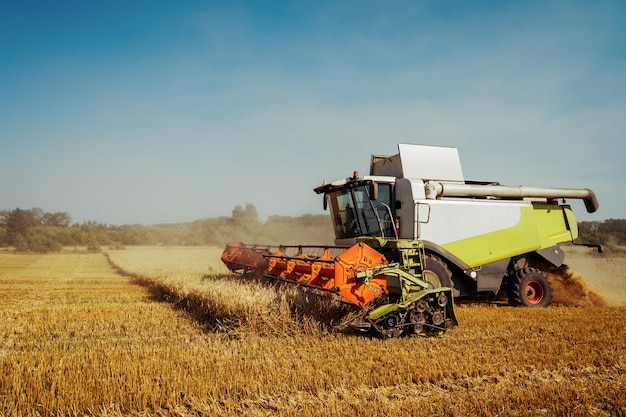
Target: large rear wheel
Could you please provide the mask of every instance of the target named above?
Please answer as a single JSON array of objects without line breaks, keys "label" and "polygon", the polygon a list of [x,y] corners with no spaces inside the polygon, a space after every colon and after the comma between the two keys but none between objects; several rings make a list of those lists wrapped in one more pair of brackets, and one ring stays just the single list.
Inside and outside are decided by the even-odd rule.
[{"label": "large rear wheel", "polygon": [[509,304],[514,306],[535,307],[546,307],[550,305],[552,301],[552,288],[545,274],[536,268],[525,268],[517,271],[508,281],[507,296]]},{"label": "large rear wheel", "polygon": [[449,268],[441,259],[434,255],[430,254],[426,254],[425,259],[425,267],[423,271],[424,281],[429,282],[429,289],[444,287],[452,287],[452,279],[451,281],[452,274]]}]

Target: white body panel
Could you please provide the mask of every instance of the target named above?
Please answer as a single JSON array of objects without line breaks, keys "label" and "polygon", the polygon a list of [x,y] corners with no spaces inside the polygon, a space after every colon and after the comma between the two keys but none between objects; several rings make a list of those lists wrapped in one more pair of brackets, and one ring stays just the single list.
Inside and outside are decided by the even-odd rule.
[{"label": "white body panel", "polygon": [[521,218],[521,207],[523,203],[515,202],[462,201],[422,200],[416,200],[415,204],[417,209],[417,226],[412,232],[410,238],[417,238],[437,243],[441,245],[516,226]]}]

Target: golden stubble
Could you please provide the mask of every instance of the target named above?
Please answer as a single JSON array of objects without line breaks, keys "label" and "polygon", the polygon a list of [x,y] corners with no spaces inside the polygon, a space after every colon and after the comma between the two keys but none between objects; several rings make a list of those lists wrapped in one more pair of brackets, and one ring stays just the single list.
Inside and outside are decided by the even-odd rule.
[{"label": "golden stubble", "polygon": [[460,327],[440,338],[374,339],[332,331],[331,318],[314,320],[315,312],[301,313],[290,288],[271,286],[222,274],[208,261],[214,248],[137,248],[108,252],[111,261],[127,275],[115,274],[103,255],[0,255],[0,363],[0,415],[87,415],[186,416],[209,415],[289,416],[520,415],[609,415],[624,412],[626,405],[626,333],[623,328],[626,309],[613,307],[554,307],[536,310],[480,304],[457,305]]}]

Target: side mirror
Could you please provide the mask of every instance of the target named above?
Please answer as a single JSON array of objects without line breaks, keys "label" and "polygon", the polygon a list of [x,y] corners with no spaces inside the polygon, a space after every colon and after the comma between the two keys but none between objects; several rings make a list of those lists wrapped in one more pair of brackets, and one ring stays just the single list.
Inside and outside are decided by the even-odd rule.
[{"label": "side mirror", "polygon": [[328,194],[324,193],[323,200],[323,210],[326,211],[328,207],[327,195]]},{"label": "side mirror", "polygon": [[378,200],[378,183],[375,182],[370,185],[369,195],[370,193],[370,199],[373,200]]}]

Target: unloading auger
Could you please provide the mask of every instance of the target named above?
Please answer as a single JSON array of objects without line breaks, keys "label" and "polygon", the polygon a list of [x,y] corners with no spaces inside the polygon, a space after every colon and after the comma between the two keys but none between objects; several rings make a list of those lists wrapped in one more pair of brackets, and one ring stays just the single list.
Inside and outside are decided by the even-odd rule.
[{"label": "unloading auger", "polygon": [[221,258],[229,270],[256,278],[268,278],[314,289],[323,293],[337,294],[343,301],[360,307],[359,314],[341,325],[363,333],[371,332],[379,336],[389,338],[412,334],[423,335],[440,335],[458,325],[454,312],[452,289],[443,287],[433,288],[422,277],[424,266],[424,247],[420,241],[387,241],[385,245],[396,245],[393,252],[398,254],[397,261],[391,263],[380,253],[364,242],[360,242],[349,248],[330,246],[266,246],[232,243],[226,246]]}]

